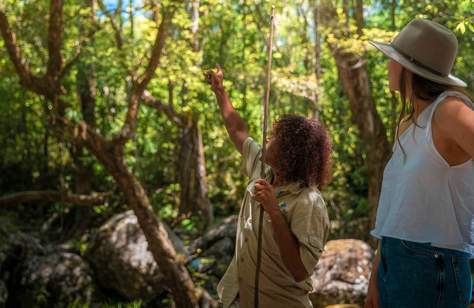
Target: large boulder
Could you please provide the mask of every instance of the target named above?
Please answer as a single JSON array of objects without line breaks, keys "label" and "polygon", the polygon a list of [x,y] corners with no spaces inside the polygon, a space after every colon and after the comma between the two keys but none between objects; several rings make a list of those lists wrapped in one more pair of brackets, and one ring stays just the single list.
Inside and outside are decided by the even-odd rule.
[{"label": "large boulder", "polygon": [[5,282],[8,278],[8,274],[3,268],[5,268],[4,263],[7,258],[7,252],[8,248],[6,247],[4,239],[5,239],[0,230],[0,307],[4,307],[8,298],[8,290]]},{"label": "large boulder", "polygon": [[4,307],[8,298],[8,290],[3,280],[0,280],[0,307]]},{"label": "large boulder", "polygon": [[[218,224],[215,225],[208,229],[204,235],[194,240],[190,245],[189,249],[191,253],[195,258],[190,265],[199,271],[210,273],[220,278],[225,272],[232,259],[235,247],[235,239],[237,224],[237,216],[231,216],[224,219]],[[207,262],[202,262],[204,258]]]},{"label": "large boulder", "polygon": [[224,219],[219,223],[209,228],[204,235],[194,240],[190,245],[189,251],[190,251],[192,255],[190,265],[192,269],[198,272],[203,273],[207,276],[204,286],[207,290],[214,292],[220,279],[224,274],[233,257],[235,246],[235,239],[237,223],[237,216],[231,216]]},{"label": "large boulder", "polygon": [[309,296],[315,308],[324,307],[331,304],[363,304],[367,292],[372,263],[374,255],[373,249],[366,243],[360,240],[348,239],[333,240],[326,243],[325,249],[312,276],[313,291]]},{"label": "large boulder", "polygon": [[[326,243],[325,249],[311,278],[314,290],[309,296],[315,308],[324,307],[332,304],[336,308],[340,307],[352,308],[362,306],[366,295],[371,267],[374,254],[372,248],[365,242],[353,239],[345,239],[341,240],[333,240]],[[225,219],[220,223],[212,227],[201,237],[193,241],[190,246],[190,251],[194,257],[190,266],[199,272],[204,272],[209,275],[206,285],[207,289],[214,290],[220,278],[224,273],[233,256],[235,244],[235,237],[237,217],[232,216]]]},{"label": "large boulder", "polygon": [[57,246],[44,246],[36,236],[23,233],[15,229],[6,229],[4,225],[0,225],[0,307],[6,307],[7,301],[9,306],[16,307],[67,307],[71,303],[77,300],[84,304],[89,304],[95,290],[90,268],[78,254],[65,247]]},{"label": "large boulder", "polygon": [[18,229],[10,225],[4,217],[0,217],[0,307],[6,307],[7,301],[11,301],[14,294],[9,290],[12,286],[15,287],[15,283],[18,279],[21,266],[21,263],[29,257],[42,252],[43,248],[37,238],[18,231]]},{"label": "large boulder", "polygon": [[91,303],[96,290],[95,284],[92,275],[92,271],[87,263],[78,254],[62,250],[57,247],[46,249],[44,254],[32,256],[26,259],[22,265],[21,278],[19,285],[18,299],[20,307],[66,307],[71,303],[76,301],[85,304]]},{"label": "large boulder", "polygon": [[[152,255],[148,249],[148,243],[139,225],[136,217],[132,211],[126,211],[111,218],[101,227],[91,239],[86,255],[95,271],[98,282],[102,288],[113,291],[128,300],[138,300],[136,299],[148,300],[153,299],[163,291],[165,283],[161,272]],[[163,223],[168,233],[170,239],[176,249],[178,254],[187,255],[183,242],[179,239],[167,225]]]}]

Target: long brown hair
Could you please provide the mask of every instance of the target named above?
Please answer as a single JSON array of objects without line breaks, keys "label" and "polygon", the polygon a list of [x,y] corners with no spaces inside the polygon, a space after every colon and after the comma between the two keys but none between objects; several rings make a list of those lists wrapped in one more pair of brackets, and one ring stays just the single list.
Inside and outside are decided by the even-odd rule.
[{"label": "long brown hair", "polygon": [[[398,118],[397,129],[396,134],[398,143],[406,159],[406,153],[400,142],[399,135],[400,137],[399,131],[401,122],[404,121],[413,120],[415,126],[420,127],[414,118],[415,111],[414,102],[415,97],[422,100],[427,101],[432,103],[441,93],[448,90],[460,92],[468,97],[474,102],[474,99],[472,95],[463,88],[459,87],[441,84],[427,79],[409,71],[403,67],[402,68],[399,81],[400,97],[402,108]],[[411,83],[411,93],[407,104],[407,96],[406,81],[410,73],[412,74]]]}]

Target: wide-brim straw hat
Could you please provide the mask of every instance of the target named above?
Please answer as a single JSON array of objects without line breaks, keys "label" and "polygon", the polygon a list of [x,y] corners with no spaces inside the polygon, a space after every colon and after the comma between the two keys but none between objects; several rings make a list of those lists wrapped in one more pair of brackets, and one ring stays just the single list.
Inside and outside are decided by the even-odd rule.
[{"label": "wide-brim straw hat", "polygon": [[435,22],[424,19],[414,19],[404,27],[391,43],[387,43],[370,41],[370,43],[390,58],[394,60],[410,71],[429,80],[442,84],[463,87],[468,86],[465,82],[457,77],[452,75],[451,71],[454,64],[458,48],[458,42],[454,33],[445,27]]}]

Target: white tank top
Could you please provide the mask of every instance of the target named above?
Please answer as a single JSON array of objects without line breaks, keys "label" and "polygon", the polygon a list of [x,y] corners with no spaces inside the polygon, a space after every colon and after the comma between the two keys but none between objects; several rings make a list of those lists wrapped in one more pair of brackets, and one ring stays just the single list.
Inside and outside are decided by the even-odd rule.
[{"label": "white tank top", "polygon": [[419,126],[412,124],[399,137],[401,143],[406,154],[406,161],[397,140],[394,144],[393,153],[391,158],[385,167],[375,227],[370,233],[379,239],[383,236],[424,243],[429,243],[433,246],[452,249],[466,252],[474,256],[474,159],[458,165],[450,166],[437,150],[433,142],[431,128],[432,119],[434,112],[447,96],[454,96],[463,100],[468,106],[474,110],[474,104],[464,95],[458,92],[446,91],[420,113],[416,121]]}]

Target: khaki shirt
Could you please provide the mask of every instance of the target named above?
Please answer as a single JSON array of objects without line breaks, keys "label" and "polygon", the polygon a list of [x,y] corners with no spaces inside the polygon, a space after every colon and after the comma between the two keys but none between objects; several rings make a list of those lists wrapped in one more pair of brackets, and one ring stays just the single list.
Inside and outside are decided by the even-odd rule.
[{"label": "khaki shirt", "polygon": [[[235,254],[227,270],[217,288],[219,297],[225,308],[233,303],[240,291],[240,307],[253,307],[253,299],[256,264],[259,210],[259,205],[251,196],[255,182],[260,177],[261,159],[261,147],[250,137],[245,140],[243,147],[244,172],[250,179],[241,206],[237,227]],[[329,220],[325,203],[320,193],[316,187],[303,187],[296,182],[276,189],[277,199],[282,213],[299,242],[301,260],[309,274],[313,273],[328,237],[329,229]],[[308,294],[312,289],[311,278],[298,283],[294,279],[283,263],[278,246],[274,239],[272,225],[268,214],[264,212],[262,243],[262,254],[260,278],[260,306],[273,308],[312,307]],[[273,176],[270,166],[265,165],[265,178],[269,183]],[[247,293],[244,303],[242,296]]]}]

